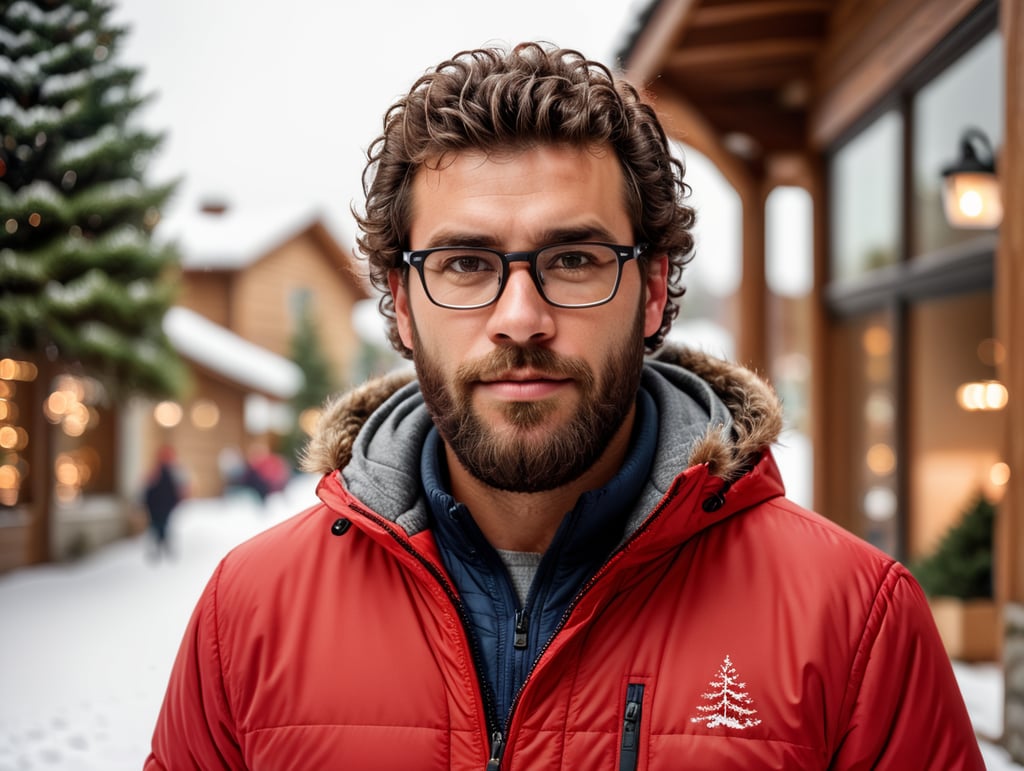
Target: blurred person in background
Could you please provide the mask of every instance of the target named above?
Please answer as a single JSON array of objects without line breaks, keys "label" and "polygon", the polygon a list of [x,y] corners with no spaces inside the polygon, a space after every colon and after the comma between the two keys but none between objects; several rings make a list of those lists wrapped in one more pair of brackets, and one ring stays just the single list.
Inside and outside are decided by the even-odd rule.
[{"label": "blurred person in background", "polygon": [[187,482],[182,468],[178,465],[174,448],[168,444],[162,444],[157,452],[154,467],[147,478],[143,493],[143,500],[147,512],[150,531],[154,541],[151,555],[154,560],[171,557],[172,553],[168,537],[168,529],[172,514],[178,505],[187,495]]},{"label": "blurred person in background", "polygon": [[375,380],[328,405],[308,452],[307,470],[319,471],[321,503],[234,549],[220,564],[196,607],[172,673],[146,769],[339,768],[361,769],[983,769],[972,727],[924,596],[904,567],[832,522],[787,500],[771,450],[781,428],[781,408],[769,385],[738,365],[663,344],[683,295],[682,274],[693,248],[685,173],[652,109],[632,86],[576,52],[526,44],[464,52],[428,71],[385,114],[383,133],[370,148],[360,240],[394,347],[414,362],[416,376]]}]

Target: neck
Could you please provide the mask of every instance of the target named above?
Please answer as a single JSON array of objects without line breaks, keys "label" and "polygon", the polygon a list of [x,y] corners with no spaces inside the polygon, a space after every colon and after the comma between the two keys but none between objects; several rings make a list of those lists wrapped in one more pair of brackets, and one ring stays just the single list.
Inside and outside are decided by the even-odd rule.
[{"label": "neck", "polygon": [[499,490],[478,479],[463,467],[449,447],[445,445],[452,495],[467,506],[481,532],[491,545],[497,549],[543,553],[547,550],[566,513],[570,511],[584,492],[604,486],[614,477],[624,461],[635,417],[635,407],[629,413],[598,460],[581,475],[567,484],[551,490],[530,493]]}]

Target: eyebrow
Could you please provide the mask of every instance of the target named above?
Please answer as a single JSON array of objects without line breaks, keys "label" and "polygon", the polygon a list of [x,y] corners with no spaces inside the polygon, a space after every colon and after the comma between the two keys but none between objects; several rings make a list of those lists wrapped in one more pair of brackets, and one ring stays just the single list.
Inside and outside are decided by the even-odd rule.
[{"label": "eyebrow", "polygon": [[[545,230],[540,233],[539,246],[554,244],[584,241],[594,241],[615,242],[615,238],[607,229],[600,225],[579,225]],[[435,248],[445,246],[479,247],[497,249],[499,245],[497,239],[492,236],[467,231],[443,230],[434,235],[429,241],[426,248]]]}]

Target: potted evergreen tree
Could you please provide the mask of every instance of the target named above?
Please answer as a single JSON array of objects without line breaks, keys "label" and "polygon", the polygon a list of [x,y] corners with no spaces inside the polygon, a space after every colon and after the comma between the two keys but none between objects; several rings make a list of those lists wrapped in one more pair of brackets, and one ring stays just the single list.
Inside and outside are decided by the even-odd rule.
[{"label": "potted evergreen tree", "polygon": [[993,540],[996,508],[982,494],[975,497],[962,516],[944,535],[932,553],[911,564],[910,568],[927,595],[942,639],[951,658],[968,661],[995,660],[997,651],[998,618],[993,597]]}]

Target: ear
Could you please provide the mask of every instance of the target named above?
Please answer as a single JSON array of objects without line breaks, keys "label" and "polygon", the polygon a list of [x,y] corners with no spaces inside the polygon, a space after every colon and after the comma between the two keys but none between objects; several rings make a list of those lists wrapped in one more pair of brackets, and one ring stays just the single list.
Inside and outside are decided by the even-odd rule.
[{"label": "ear", "polygon": [[668,296],[668,277],[669,261],[666,255],[651,257],[647,267],[645,312],[644,335],[648,337],[656,333],[662,325],[664,311]]},{"label": "ear", "polygon": [[391,269],[388,274],[388,283],[394,302],[397,329],[401,340],[405,347],[412,350],[414,337],[412,333],[413,323],[409,301],[407,275],[398,269]]}]

